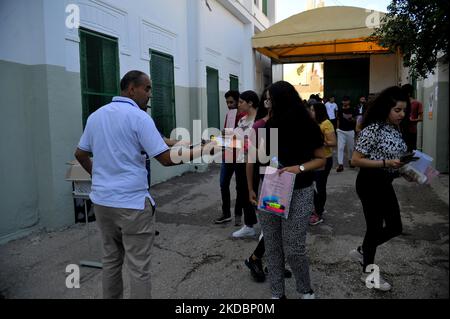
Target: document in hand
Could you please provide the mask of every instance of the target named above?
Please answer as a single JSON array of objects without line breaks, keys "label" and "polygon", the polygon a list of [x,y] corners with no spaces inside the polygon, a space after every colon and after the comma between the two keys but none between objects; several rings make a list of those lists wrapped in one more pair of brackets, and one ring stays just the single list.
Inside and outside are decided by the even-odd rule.
[{"label": "document in hand", "polygon": [[227,136],[223,137],[220,136],[214,137],[211,139],[216,142],[219,147],[231,148],[235,148],[238,149],[242,148],[242,144],[241,142],[236,136],[232,135],[231,136]]},{"label": "document in hand", "polygon": [[263,183],[261,189],[257,209],[261,211],[273,214],[287,219],[288,217],[289,211],[294,185],[296,175],[291,173],[285,172],[280,175],[278,170],[272,167],[268,166],[265,170]]},{"label": "document in hand", "polygon": [[414,161],[407,164],[400,169],[400,173],[407,176],[410,179],[420,184],[430,183],[433,178],[440,173],[431,166],[433,158],[426,154],[416,150],[414,152],[414,157],[420,158],[416,161]]},{"label": "document in hand", "polygon": [[416,161],[410,163],[411,168],[412,167],[421,173],[424,174],[429,166],[430,166],[433,160],[433,158],[426,154],[416,150],[414,150],[414,157],[420,158]]}]

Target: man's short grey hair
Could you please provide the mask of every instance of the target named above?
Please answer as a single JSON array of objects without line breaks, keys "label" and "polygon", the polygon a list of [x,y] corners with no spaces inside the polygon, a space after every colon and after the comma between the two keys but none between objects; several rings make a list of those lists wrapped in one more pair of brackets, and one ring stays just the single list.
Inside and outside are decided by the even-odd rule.
[{"label": "man's short grey hair", "polygon": [[147,76],[147,74],[141,71],[136,70],[132,70],[132,71],[127,72],[121,80],[120,85],[121,91],[123,91],[127,90],[130,84],[133,84],[137,86],[142,84],[143,82],[144,76]]}]

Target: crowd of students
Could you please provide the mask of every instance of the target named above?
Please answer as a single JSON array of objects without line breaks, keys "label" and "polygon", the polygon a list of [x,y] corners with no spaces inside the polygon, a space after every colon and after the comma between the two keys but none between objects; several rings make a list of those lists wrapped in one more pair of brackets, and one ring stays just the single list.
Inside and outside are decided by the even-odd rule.
[{"label": "crowd of students", "polygon": [[[303,299],[314,299],[315,295],[311,281],[306,246],[307,227],[322,222],[326,200],[326,182],[332,166],[332,148],[336,146],[335,128],[338,134],[338,149],[342,149],[340,143],[353,144],[353,138],[349,131],[358,128],[355,150],[349,155],[350,165],[360,167],[356,182],[356,191],[361,201],[367,228],[362,244],[350,252],[362,267],[361,280],[366,283],[376,281],[372,287],[386,292],[392,285],[381,277],[375,278],[370,272],[373,268],[377,247],[401,233],[402,229],[399,206],[392,184],[393,179],[400,176],[399,168],[405,164],[401,159],[409,149],[415,148],[416,125],[421,119],[422,105],[412,98],[411,87],[391,87],[372,98],[366,110],[363,98],[356,114],[352,110],[348,99],[344,99],[343,107],[336,109],[332,98],[323,105],[316,95],[305,103],[292,85],[280,80],[265,89],[260,99],[254,91],[229,92],[225,95],[229,109],[238,108],[234,127],[240,132],[249,132],[242,146],[243,151],[223,154],[227,160],[221,166],[220,184],[222,199],[222,215],[214,222],[219,224],[231,221],[230,192],[229,188],[232,175],[236,176],[235,224],[240,226],[244,214],[244,226],[231,235],[236,238],[256,236],[254,224],[261,223],[261,235],[257,248],[245,262],[256,281],[265,281],[266,273],[262,265],[262,258],[266,262],[272,298],[285,299],[285,278],[294,275],[298,292]],[[173,161],[169,147],[173,143],[159,133],[152,118],[146,112],[152,93],[152,83],[148,75],[135,69],[125,74],[120,83],[121,94],[89,116],[85,129],[74,155],[81,165],[92,177],[92,188],[90,194],[102,240],[103,252],[102,286],[104,298],[123,298],[122,266],[126,259],[131,298],[151,298],[151,251],[156,233],[155,226],[156,205],[150,193],[148,158],[154,158],[164,166],[171,166],[189,162],[217,148],[217,144],[212,142],[191,147],[188,153],[182,154],[181,161]],[[278,174],[294,174],[293,187],[287,218],[254,209],[264,178],[263,167],[274,164]],[[277,142],[277,161],[265,162],[254,156],[256,149],[267,155]],[[267,130],[278,130],[277,140],[273,140]],[[338,153],[338,172],[343,162]],[[286,269],[286,262],[292,271]]]},{"label": "crowd of students", "polygon": [[[399,207],[392,184],[393,179],[400,176],[399,168],[405,164],[399,160],[408,151],[415,149],[414,128],[421,119],[421,104],[413,99],[410,86],[388,88],[379,94],[370,96],[369,104],[365,96],[361,96],[355,106],[351,105],[350,97],[344,95],[341,106],[337,106],[334,95],[324,101],[317,95],[311,95],[309,100],[303,100],[292,85],[284,81],[279,81],[266,88],[259,99],[254,91],[247,91],[240,94],[235,91],[226,92],[225,98],[229,101],[230,96],[240,97],[227,105],[239,109],[236,127],[245,129],[254,128],[248,134],[255,134],[257,143],[253,147],[263,147],[268,155],[270,140],[266,131],[265,140],[256,133],[262,129],[278,129],[278,168],[280,173],[289,172],[296,174],[295,183],[287,219],[255,209],[258,199],[258,191],[264,179],[261,168],[269,164],[260,162],[246,153],[245,163],[222,164],[221,183],[223,215],[214,222],[222,223],[231,221],[229,186],[231,178],[229,174],[225,184],[222,178],[224,167],[236,173],[236,187],[237,195],[235,215],[236,225],[240,225],[241,208],[247,207],[247,214],[244,208],[245,225],[231,236],[238,238],[255,236],[254,224],[261,223],[261,233],[257,246],[245,263],[256,282],[265,281],[267,274],[270,280],[272,299],[286,298],[284,280],[293,274],[300,297],[306,299],[315,298],[309,275],[309,266],[306,250],[306,236],[308,225],[322,224],[327,196],[327,180],[333,166],[334,147],[336,149],[338,164],[336,168],[337,173],[344,171],[344,152],[346,148],[349,168],[360,167],[355,187],[362,203],[367,229],[362,245],[351,251],[350,256],[362,265],[362,282],[374,280],[370,275],[374,261],[377,246],[400,234],[402,230]],[[381,275],[375,288],[384,291],[391,290],[391,285]],[[263,268],[263,257],[268,267]],[[285,262],[289,265],[292,273],[285,266]]]}]

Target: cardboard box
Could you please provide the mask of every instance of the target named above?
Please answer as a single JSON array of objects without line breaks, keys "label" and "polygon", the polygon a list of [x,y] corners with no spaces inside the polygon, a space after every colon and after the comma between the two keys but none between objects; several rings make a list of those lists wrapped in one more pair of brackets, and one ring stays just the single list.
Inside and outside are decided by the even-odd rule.
[{"label": "cardboard box", "polygon": [[92,183],[90,175],[86,171],[75,159],[74,161],[68,162],[69,167],[66,173],[65,180],[73,182],[73,195],[78,196],[88,196],[91,191],[91,183]]}]

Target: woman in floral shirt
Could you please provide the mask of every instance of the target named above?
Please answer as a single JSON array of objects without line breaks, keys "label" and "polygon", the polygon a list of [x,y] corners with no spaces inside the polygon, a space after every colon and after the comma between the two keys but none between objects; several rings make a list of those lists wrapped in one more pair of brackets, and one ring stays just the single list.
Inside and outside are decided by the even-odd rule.
[{"label": "woman in floral shirt", "polygon": [[405,115],[408,98],[399,87],[389,87],[379,94],[371,104],[367,110],[352,158],[352,165],[360,167],[356,182],[356,190],[362,204],[367,228],[362,246],[352,251],[351,255],[359,260],[363,267],[363,273],[361,279],[367,285],[383,291],[391,290],[391,285],[380,276],[375,281],[370,274],[373,269],[377,246],[382,244],[402,233],[402,225],[399,206],[392,183],[393,179],[399,176],[398,169],[405,164],[399,160],[408,150],[400,132],[399,126]]}]

